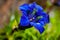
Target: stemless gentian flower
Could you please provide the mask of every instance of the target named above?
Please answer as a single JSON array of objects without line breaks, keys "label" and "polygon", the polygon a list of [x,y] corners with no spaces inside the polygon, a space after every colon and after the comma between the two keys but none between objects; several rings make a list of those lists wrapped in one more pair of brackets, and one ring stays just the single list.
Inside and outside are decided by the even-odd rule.
[{"label": "stemless gentian flower", "polygon": [[49,24],[49,15],[44,12],[42,7],[38,5],[34,2],[35,3],[29,4],[26,3],[22,5],[18,8],[22,11],[21,21],[20,19],[20,25],[19,23],[20,26],[18,27],[25,29],[23,28],[28,28],[33,26],[41,33],[45,30],[44,27],[48,22]]}]

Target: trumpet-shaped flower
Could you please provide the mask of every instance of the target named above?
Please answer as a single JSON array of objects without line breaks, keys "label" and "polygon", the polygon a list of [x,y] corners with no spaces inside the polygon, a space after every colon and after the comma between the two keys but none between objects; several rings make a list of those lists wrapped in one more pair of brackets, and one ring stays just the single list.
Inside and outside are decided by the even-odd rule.
[{"label": "trumpet-shaped flower", "polygon": [[20,19],[20,24],[19,25],[23,28],[28,27],[26,28],[33,26],[41,33],[45,30],[44,27],[48,22],[49,24],[49,15],[44,12],[42,7],[38,5],[34,2],[35,3],[28,4],[26,3],[20,6],[19,8],[22,12],[21,21]]}]

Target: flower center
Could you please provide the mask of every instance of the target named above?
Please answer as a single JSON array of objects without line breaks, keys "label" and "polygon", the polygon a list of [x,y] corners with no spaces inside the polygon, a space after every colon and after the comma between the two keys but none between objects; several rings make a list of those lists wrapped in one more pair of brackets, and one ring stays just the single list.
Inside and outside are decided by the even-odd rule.
[{"label": "flower center", "polygon": [[32,13],[29,12],[28,17],[30,21],[35,21],[35,16],[36,10],[35,7]]},{"label": "flower center", "polygon": [[32,21],[35,19],[35,18],[34,17],[29,20]]}]

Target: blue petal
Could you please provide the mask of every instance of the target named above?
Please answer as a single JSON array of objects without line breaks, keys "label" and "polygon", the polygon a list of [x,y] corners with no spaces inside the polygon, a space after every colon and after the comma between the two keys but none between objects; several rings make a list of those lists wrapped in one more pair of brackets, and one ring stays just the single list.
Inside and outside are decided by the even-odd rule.
[{"label": "blue petal", "polygon": [[40,18],[37,22],[39,22],[39,24],[42,20],[45,24],[46,22],[46,18],[42,17],[44,18]]},{"label": "blue petal", "polygon": [[46,23],[49,23],[50,21],[48,13],[46,17],[45,20],[46,18]]},{"label": "blue petal", "polygon": [[20,25],[23,26],[28,26],[29,24],[29,20],[28,19],[24,14],[22,17],[21,15]]},{"label": "blue petal", "polygon": [[47,13],[43,12],[41,14],[44,18],[46,23],[49,23],[50,19],[49,21],[49,15]]},{"label": "blue petal", "polygon": [[39,24],[42,20],[44,23],[44,24],[49,23],[49,19],[46,17],[44,17],[38,20]]},{"label": "blue petal", "polygon": [[[37,13],[38,17],[41,16],[43,17],[39,19],[38,22],[43,21],[46,23],[49,23],[49,15],[48,14],[44,12],[39,12],[41,13],[37,12],[36,15]],[[40,14],[38,16],[38,14],[38,13]]]},{"label": "blue petal", "polygon": [[27,12],[23,11],[22,10],[22,15],[23,15],[27,16]]},{"label": "blue petal", "polygon": [[44,29],[43,25],[39,23],[35,23],[31,22],[30,24],[34,26],[40,33],[43,33],[45,29]]},{"label": "blue petal", "polygon": [[36,3],[34,2],[30,4],[29,3],[29,8],[33,10],[35,7]]},{"label": "blue petal", "polygon": [[36,14],[40,15],[38,14],[43,11],[43,8],[35,3],[34,1],[32,4],[29,4],[30,12],[33,12],[35,8],[36,12],[39,12]]},{"label": "blue petal", "polygon": [[31,3],[30,5],[29,3],[29,9],[31,14],[32,14],[35,8],[35,3]]},{"label": "blue petal", "polygon": [[46,16],[46,13],[43,11],[38,11],[37,10],[36,15],[41,16]]},{"label": "blue petal", "polygon": [[18,8],[22,11],[27,11],[29,8],[28,4],[24,4],[22,5]]},{"label": "blue petal", "polygon": [[28,5],[32,8],[36,8],[37,11],[43,11],[43,8],[39,5],[36,4],[36,2],[32,2],[34,3]]},{"label": "blue petal", "polygon": [[43,8],[39,5],[36,4],[35,7],[37,11],[43,11]]},{"label": "blue petal", "polygon": [[47,23],[49,23],[50,19],[49,21],[49,15],[47,13],[43,12],[41,14],[46,22]]}]

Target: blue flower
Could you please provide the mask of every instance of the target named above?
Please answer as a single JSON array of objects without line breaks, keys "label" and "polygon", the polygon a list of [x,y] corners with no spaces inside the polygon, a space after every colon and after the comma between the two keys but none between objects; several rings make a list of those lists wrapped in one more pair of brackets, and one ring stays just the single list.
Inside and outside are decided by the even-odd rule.
[{"label": "blue flower", "polygon": [[27,27],[31,27],[29,25],[33,26],[41,33],[43,33],[44,29],[45,31],[44,27],[48,22],[49,24],[49,15],[44,12],[42,7],[38,5],[34,2],[35,3],[27,4],[27,3],[20,6],[19,8],[22,12],[22,14],[20,22],[21,27],[24,27],[22,28]]}]

